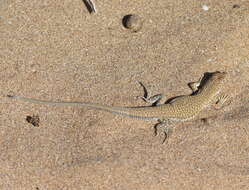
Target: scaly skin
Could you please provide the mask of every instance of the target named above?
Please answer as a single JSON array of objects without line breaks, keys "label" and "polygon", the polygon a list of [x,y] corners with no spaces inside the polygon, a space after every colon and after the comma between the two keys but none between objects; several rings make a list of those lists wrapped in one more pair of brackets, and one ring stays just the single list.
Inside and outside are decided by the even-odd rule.
[{"label": "scaly skin", "polygon": [[211,105],[218,100],[221,87],[227,73],[218,71],[213,73],[209,73],[208,76],[202,78],[200,85],[197,91],[190,95],[181,96],[174,99],[169,103],[155,106],[135,107],[118,107],[102,105],[94,103],[80,102],[60,102],[46,101],[35,99],[27,98],[19,96],[7,96],[10,98],[38,104],[52,105],[59,106],[70,106],[87,107],[99,110],[101,110],[127,117],[145,120],[154,120],[158,121],[161,126],[160,127],[164,126],[176,121],[182,121],[193,120],[202,110]]}]

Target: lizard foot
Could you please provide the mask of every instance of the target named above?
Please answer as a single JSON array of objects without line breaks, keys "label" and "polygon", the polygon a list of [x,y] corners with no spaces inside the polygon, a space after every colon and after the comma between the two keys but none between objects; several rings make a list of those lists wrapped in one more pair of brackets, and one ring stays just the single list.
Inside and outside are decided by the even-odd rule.
[{"label": "lizard foot", "polygon": [[159,122],[161,123],[156,124],[154,128],[155,128],[155,135],[156,137],[159,133],[158,130],[162,130],[163,135],[164,133],[164,137],[162,143],[163,145],[172,133],[172,129],[166,124],[168,123],[163,122]]},{"label": "lizard foot", "polygon": [[145,86],[140,82],[139,83],[143,88],[144,92],[144,96],[143,97],[139,97],[141,98],[146,102],[152,104],[154,107],[162,98],[162,94],[158,94],[153,96],[149,96],[148,93],[148,92]]},{"label": "lizard foot", "polygon": [[214,106],[215,109],[218,110],[224,108],[226,106],[230,105],[232,101],[232,99],[227,95],[221,95],[215,103]]},{"label": "lizard foot", "polygon": [[188,85],[192,91],[192,93],[196,93],[194,92],[198,91],[200,85],[202,80],[202,76],[198,81],[194,82],[192,82],[188,83]]}]

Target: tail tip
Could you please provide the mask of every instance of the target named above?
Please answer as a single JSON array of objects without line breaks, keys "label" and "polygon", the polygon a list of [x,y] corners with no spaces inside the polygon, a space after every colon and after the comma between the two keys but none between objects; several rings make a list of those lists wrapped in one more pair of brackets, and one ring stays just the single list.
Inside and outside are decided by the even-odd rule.
[{"label": "tail tip", "polygon": [[15,98],[15,96],[13,95],[9,95],[9,94],[5,97],[11,98]]}]

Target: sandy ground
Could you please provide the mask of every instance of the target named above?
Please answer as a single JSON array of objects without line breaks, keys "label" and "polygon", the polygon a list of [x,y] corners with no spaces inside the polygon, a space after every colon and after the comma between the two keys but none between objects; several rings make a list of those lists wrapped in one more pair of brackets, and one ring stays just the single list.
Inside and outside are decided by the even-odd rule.
[{"label": "sandy ground", "polygon": [[[0,189],[16,189],[53,190],[82,189],[86,190],[101,189],[115,189],[119,190],[134,189],[239,189],[249,189],[249,52],[249,1],[245,0],[192,0],[124,1],[96,0],[97,14],[90,14],[81,0],[73,1],[68,0],[38,1],[0,0],[0,97]],[[136,97],[144,95],[138,81],[143,82],[152,94],[161,93],[165,94],[165,100],[178,95],[191,93],[186,83],[197,80],[206,72],[218,71],[229,72],[224,86],[225,92],[232,97],[233,102],[222,110],[213,118],[208,118],[206,122],[199,121],[176,125],[173,133],[167,144],[162,144],[160,138],[153,136],[153,122],[140,121],[125,118],[94,110],[66,107],[43,106],[9,100],[3,96],[10,94],[50,100],[87,101],[110,105],[127,106],[146,105]],[[133,33],[122,27],[121,20],[123,15],[134,13],[144,18],[144,25],[139,32]],[[41,119],[37,127],[27,122],[26,117],[36,115]],[[206,5],[210,8],[205,11],[202,5]]]}]

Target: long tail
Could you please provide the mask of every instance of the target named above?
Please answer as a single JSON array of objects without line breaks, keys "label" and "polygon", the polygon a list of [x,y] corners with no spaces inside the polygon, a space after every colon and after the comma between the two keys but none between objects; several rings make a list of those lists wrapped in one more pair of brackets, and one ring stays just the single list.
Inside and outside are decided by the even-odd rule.
[{"label": "long tail", "polygon": [[141,116],[140,114],[137,115],[133,113],[132,114],[129,112],[134,112],[135,109],[139,109],[140,108],[124,107],[119,107],[103,105],[98,104],[89,102],[65,102],[61,101],[61,102],[48,101],[30,98],[29,98],[18,96],[7,95],[7,97],[13,99],[17,99],[23,101],[32,103],[45,105],[62,106],[69,106],[86,107],[98,110],[100,110],[123,116],[131,118],[133,118],[145,120],[156,120],[153,118]]}]

